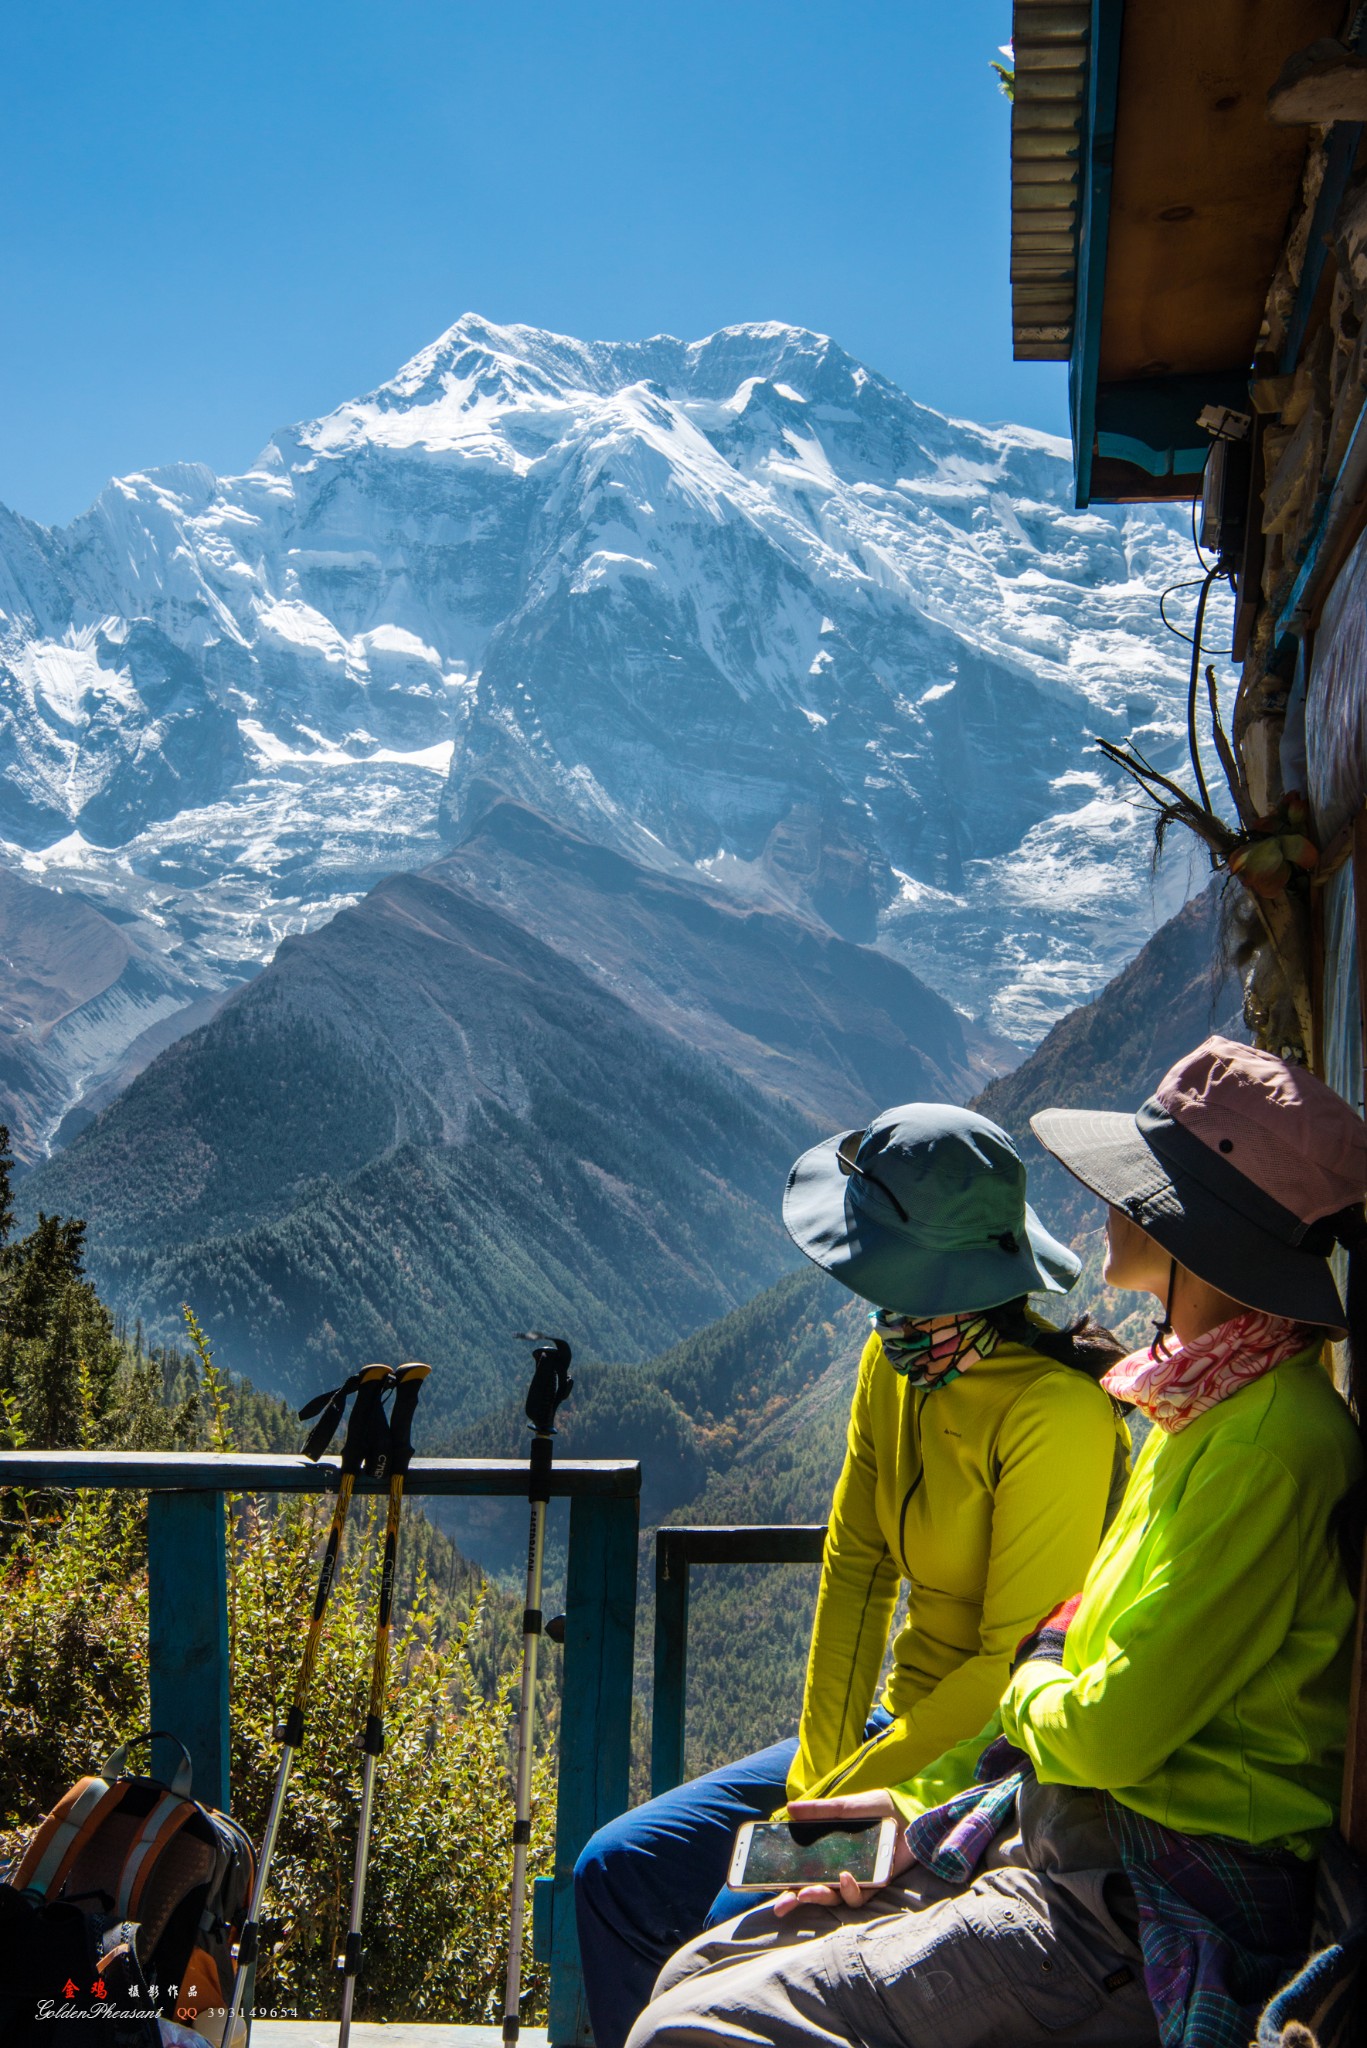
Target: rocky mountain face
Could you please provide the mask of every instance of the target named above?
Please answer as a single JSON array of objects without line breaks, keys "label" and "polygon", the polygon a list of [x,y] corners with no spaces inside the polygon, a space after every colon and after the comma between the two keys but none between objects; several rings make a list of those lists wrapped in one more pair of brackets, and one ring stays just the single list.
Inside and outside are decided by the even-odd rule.
[{"label": "rocky mountain face", "polygon": [[[193,1303],[225,1363],[274,1393],[303,1394],[364,1357],[424,1356],[438,1369],[429,1409],[451,1422],[491,1407],[507,1375],[511,1327],[565,1327],[589,1357],[637,1360],[744,1301],[799,1261],[780,1225],[779,1200],[791,1158],[812,1137],[866,1118],[892,1091],[955,1099],[984,1079],[992,1064],[962,1016],[897,962],[783,911],[737,903],[719,884],[676,880],[503,802],[449,860],[386,881],[314,933],[285,940],[271,964],[200,1027],[163,1052],[73,1143],[21,1183],[21,1206],[89,1217],[89,1269],[105,1295],[156,1335],[173,1333],[181,1301]],[[529,876],[543,878],[540,930],[521,914]]]},{"label": "rocky mountain face", "polygon": [[[9,1130],[12,1151],[21,1166],[43,1156],[55,1132],[64,1138],[173,1037],[211,1012],[212,1000],[197,1001],[197,990],[155,928],[103,911],[78,891],[61,892],[29,883],[11,869],[0,867],[0,1117]],[[69,1110],[73,1094],[86,1099],[84,1111]]]},{"label": "rocky mountain face", "polygon": [[1246,1042],[1239,976],[1223,962],[1221,885],[1213,882],[1161,928],[1093,1002],[1081,1006],[1060,1021],[1019,1067],[992,1080],[972,1105],[1013,1133],[1026,1163],[1033,1198],[1052,1228],[1068,1240],[1101,1224],[1100,1203],[1042,1149],[1030,1130],[1028,1117],[1046,1106],[1135,1111],[1177,1059],[1214,1032]]},{"label": "rocky mountain face", "polygon": [[888,1102],[913,1097],[957,1100],[1012,1061],[1012,1048],[967,1020],[890,954],[840,938],[810,918],[740,899],[710,877],[685,877],[641,865],[506,798],[492,804],[460,847],[430,871],[511,919],[657,1027],[820,1125],[855,1124]]},{"label": "rocky mountain face", "polygon": [[[1148,827],[1086,745],[1090,732],[1133,733],[1161,765],[1180,754],[1182,651],[1158,621],[1158,592],[1190,571],[1185,514],[1161,509],[1074,512],[1066,448],[1035,432],[955,423],[917,404],[820,335],[774,325],[726,329],[702,342],[589,343],[465,317],[370,396],[274,436],[245,476],[221,479],[193,463],[113,481],[85,516],[58,532],[0,513],[0,865],[29,884],[79,894],[170,978],[120,1013],[100,1010],[101,1070],[54,1045],[46,1092],[31,1080],[25,1128],[36,1152],[162,1010],[215,999],[389,873],[422,867],[465,839],[508,796],[642,868],[885,950],[993,1032],[1024,1046],[1106,979],[1187,890],[1180,857],[1150,886]],[[541,889],[533,879],[521,909],[535,926]]]}]

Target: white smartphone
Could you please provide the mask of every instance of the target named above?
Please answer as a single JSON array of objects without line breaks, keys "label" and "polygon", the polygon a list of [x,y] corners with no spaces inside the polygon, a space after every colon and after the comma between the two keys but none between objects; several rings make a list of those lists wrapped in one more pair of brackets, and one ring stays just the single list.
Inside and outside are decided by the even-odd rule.
[{"label": "white smartphone", "polygon": [[[798,1840],[787,1823],[746,1822],[737,1833],[727,1881],[729,1889],[775,1891],[811,1884],[834,1884],[845,1870],[861,1884],[879,1886],[887,1882],[900,1823],[889,1817],[852,1827],[838,1827],[822,1833],[815,1839]],[[811,1836],[811,1828],[802,1828],[803,1837]]]}]

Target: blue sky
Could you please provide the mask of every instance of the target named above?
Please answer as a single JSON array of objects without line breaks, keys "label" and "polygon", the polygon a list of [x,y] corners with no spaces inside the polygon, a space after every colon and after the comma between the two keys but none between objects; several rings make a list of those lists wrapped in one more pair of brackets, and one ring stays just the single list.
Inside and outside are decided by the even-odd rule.
[{"label": "blue sky", "polygon": [[1009,32],[1009,0],[640,0],[496,0],[220,0],[218,7],[49,0],[8,16],[2,121],[0,501],[49,522],[74,516],[113,474],[188,457],[227,473],[248,463],[275,426],[320,413],[381,381],[465,310],[586,336],[701,335],[732,321],[775,318],[824,330],[921,399],[961,415],[1065,429],[1063,370],[1011,363],[1008,280],[1008,110],[987,65]]}]

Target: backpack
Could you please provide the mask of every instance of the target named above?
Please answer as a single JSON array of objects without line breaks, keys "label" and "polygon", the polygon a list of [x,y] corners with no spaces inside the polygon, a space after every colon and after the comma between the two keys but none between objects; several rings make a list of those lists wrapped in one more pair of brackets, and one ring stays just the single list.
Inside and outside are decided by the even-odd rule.
[{"label": "backpack", "polygon": [[[0,2043],[11,2048],[113,2048],[161,2048],[158,2020],[128,1994],[138,1979],[123,1968],[124,1954],[112,1953],[106,1944],[102,1915],[86,1913],[76,1903],[49,1905],[0,1881]],[[105,1996],[97,2002],[97,1987]]]},{"label": "backpack", "polygon": [[[61,1980],[29,1994],[89,2006],[93,1997],[130,1997],[136,2010],[155,2010],[220,2042],[232,1993],[234,1944],[248,1908],[256,1867],[250,1841],[237,1822],[192,1800],[189,1752],[171,1736],[183,1758],[169,1785],[149,1776],[127,1774],[127,1750],[154,1739],[157,1730],[116,1748],[97,1774],[79,1779],[40,1823],[9,1880],[6,1909],[12,1923],[16,1899],[49,1921],[72,1907],[85,1922],[97,1956],[111,1967],[88,1980],[73,1967],[77,1949],[73,1928],[73,1966]],[[77,2000],[65,1989],[68,1982],[78,1984]]]}]

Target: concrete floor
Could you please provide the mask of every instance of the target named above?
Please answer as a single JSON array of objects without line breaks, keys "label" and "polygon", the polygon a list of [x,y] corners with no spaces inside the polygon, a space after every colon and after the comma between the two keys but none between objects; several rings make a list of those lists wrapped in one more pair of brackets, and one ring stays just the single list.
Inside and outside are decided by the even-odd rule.
[{"label": "concrete floor", "polygon": [[[350,2039],[353,2048],[501,2048],[501,2027],[359,2022],[352,2024]],[[336,2022],[258,2020],[252,2026],[252,2048],[336,2048],[338,2030]],[[547,2048],[546,2029],[524,2028],[519,2039],[530,2048]]]}]

